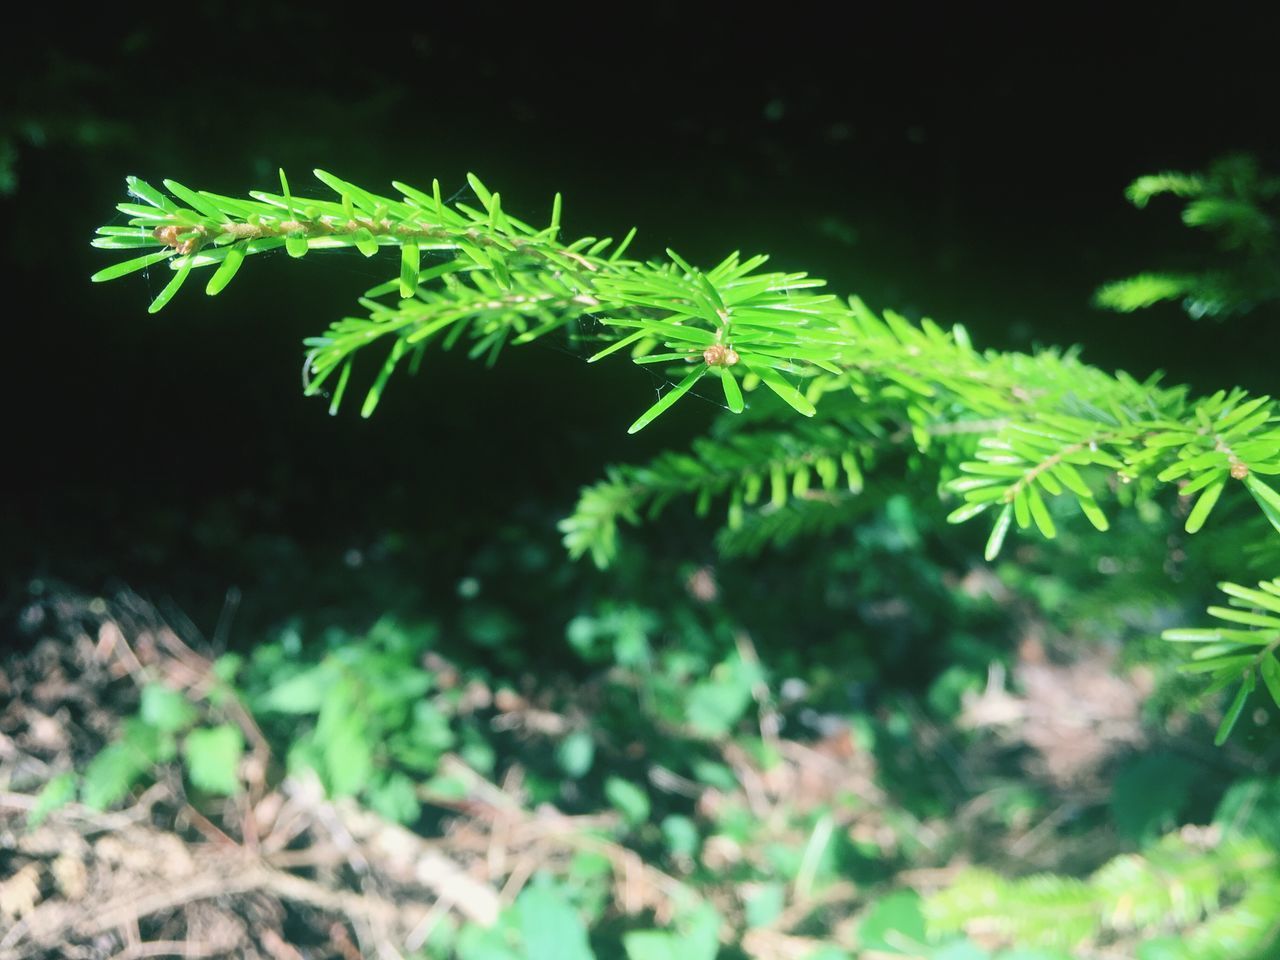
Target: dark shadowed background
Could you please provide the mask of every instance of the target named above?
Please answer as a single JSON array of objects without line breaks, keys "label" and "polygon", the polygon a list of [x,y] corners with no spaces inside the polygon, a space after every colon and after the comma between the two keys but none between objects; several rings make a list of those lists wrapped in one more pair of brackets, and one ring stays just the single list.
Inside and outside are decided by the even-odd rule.
[{"label": "dark shadowed background", "polygon": [[271,584],[326,591],[309,566],[345,571],[395,561],[429,599],[450,595],[486,541],[518,522],[554,545],[554,522],[608,461],[638,461],[706,427],[693,405],[633,439],[624,428],[653,395],[654,381],[624,362],[591,366],[551,344],[510,350],[494,371],[455,355],[432,354],[419,378],[394,381],[376,417],[363,422],[353,406],[336,418],[300,394],[301,340],[355,307],[356,296],[395,272],[391,260],[340,256],[255,258],[221,297],[210,301],[192,284],[158,317],[145,313],[160,275],[94,286],[87,278],[112,256],[87,245],[95,226],[117,221],[127,173],[233,195],[274,186],[276,167],[287,168],[295,193],[325,194],[306,174],[317,165],[377,191],[394,179],[457,191],[474,170],[525,220],[545,219],[555,190],[565,193],[567,234],[618,235],[635,223],[643,256],[669,247],[706,264],[734,249],[771,252],[778,267],[809,270],[876,306],[967,325],[978,343],[1004,348],[1083,342],[1092,361],[1144,375],[1156,368],[1208,388],[1237,382],[1264,391],[1274,382],[1274,311],[1224,325],[1191,322],[1174,306],[1118,317],[1089,305],[1095,285],[1140,269],[1196,263],[1211,247],[1179,226],[1173,204],[1135,212],[1122,197],[1132,177],[1164,168],[1195,168],[1237,149],[1280,163],[1275,25],[1253,12],[1245,28],[1223,4],[1157,23],[1123,22],[1112,14],[1058,21],[913,8],[850,12],[841,24],[801,10],[699,14],[663,5],[609,5],[576,17],[527,8],[516,21],[496,7],[470,22],[440,20],[430,4],[408,14],[298,11],[209,2],[181,22],[160,6],[67,31],[67,14],[55,10],[4,36],[0,110],[6,370],[0,381],[4,444],[0,514],[0,598],[7,623],[32,578],[56,578],[93,591],[117,577],[212,622],[229,586],[241,586],[268,609]]}]

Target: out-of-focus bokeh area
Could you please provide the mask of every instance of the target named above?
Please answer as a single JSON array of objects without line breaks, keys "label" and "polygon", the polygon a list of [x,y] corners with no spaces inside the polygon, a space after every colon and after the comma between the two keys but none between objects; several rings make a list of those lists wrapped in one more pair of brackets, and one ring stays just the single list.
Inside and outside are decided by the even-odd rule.
[{"label": "out-of-focus bokeh area", "polygon": [[371,420],[301,395],[302,344],[398,269],[392,256],[256,256],[216,300],[188,288],[159,317],[146,314],[167,270],[90,285],[110,257],[87,245],[136,174],[236,196],[276,187],[283,166],[297,195],[322,195],[313,166],[378,191],[395,179],[465,197],[474,170],[515,214],[540,224],[562,190],[569,236],[638,234],[632,253],[712,264],[735,248],[828,279],[834,292],[967,328],[980,349],[1082,344],[1091,363],[1210,391],[1237,385],[1265,394],[1276,382],[1276,298],[1197,318],[1177,300],[1122,314],[1094,305],[1101,284],[1144,271],[1249,270],[1262,289],[1278,259],[1184,227],[1176,202],[1135,210],[1123,190],[1137,176],[1249,156],[1262,171],[1280,172],[1275,22],[1208,9],[1186,20],[973,23],[962,11],[851,12],[842,24],[784,9],[704,25],[679,8],[603,8],[575,19],[552,10],[445,24],[430,5],[397,16],[210,3],[181,19],[160,8],[69,35],[54,12],[0,40],[0,239],[6,294],[0,566],[0,957],[454,957],[470,960],[807,960],[1272,957],[1280,925],[1280,717],[1259,699],[1223,748],[1212,743],[1225,704],[1176,668],[1186,652],[1158,639],[1161,629],[1196,621],[1240,556],[1230,521],[1189,539],[1171,502],[1137,504],[1103,536],[1080,524],[983,562],[984,530],[947,526],[934,489],[884,471],[830,531],[777,544],[728,534],[681,502],[632,529],[610,570],[567,559],[555,525],[606,466],[683,448],[723,411],[695,399],[635,437],[625,430],[664,382],[629,364],[594,364],[552,338],[506,352],[495,367],[436,350],[418,376],[395,379]]}]

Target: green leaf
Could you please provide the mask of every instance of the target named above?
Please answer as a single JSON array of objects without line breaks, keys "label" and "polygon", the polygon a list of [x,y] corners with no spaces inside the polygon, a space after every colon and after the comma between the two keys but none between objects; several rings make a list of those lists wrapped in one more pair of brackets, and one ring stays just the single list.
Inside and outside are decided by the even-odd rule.
[{"label": "green leaf", "polygon": [[1013,501],[1015,521],[1019,529],[1026,529],[1032,523],[1027,486],[1017,488]]},{"label": "green leaf", "polygon": [[1032,518],[1042,535],[1047,539],[1053,539],[1056,535],[1056,529],[1044,502],[1038,490],[1034,484],[1029,484],[1026,489]]},{"label": "green leaf", "polygon": [[379,402],[388,381],[396,365],[402,357],[407,348],[407,343],[405,339],[401,338],[396,340],[385,362],[367,395],[361,410],[361,416],[366,419],[372,416]]},{"label": "green leaf", "polygon": [[343,365],[338,381],[333,394],[329,408],[329,415],[336,416],[341,404],[349,379],[352,367],[352,363],[349,358]]},{"label": "green leaf", "polygon": [[628,824],[634,827],[646,822],[649,818],[651,806],[648,794],[631,782],[612,775],[606,780],[604,789],[605,795],[610,804],[621,813]]},{"label": "green leaf", "polygon": [[127,228],[131,231],[127,234],[116,234],[97,237],[90,242],[92,246],[102,249],[120,249],[155,248],[165,246],[148,231],[135,228]]},{"label": "green leaf", "polygon": [[436,770],[441,754],[454,745],[455,737],[447,716],[429,700],[418,699],[412,705],[412,723],[404,733],[394,736],[388,743],[390,751],[397,761],[410,769],[424,773],[432,773]]},{"label": "green leaf", "polygon": [[1214,617],[1236,623],[1273,629],[1280,628],[1280,617],[1258,614],[1233,608],[1217,606],[1210,606],[1207,612]]},{"label": "green leaf", "polygon": [[488,210],[492,203],[492,194],[475,174],[468,172],[466,178],[480,203]]},{"label": "green leaf", "polygon": [[680,960],[715,960],[719,953],[719,933],[721,918],[713,906],[705,901],[677,917],[676,927],[681,937],[681,949]]},{"label": "green leaf", "polygon": [[1204,489],[1186,520],[1185,529],[1187,533],[1194,534],[1200,530],[1218,500],[1226,485],[1225,479],[1221,479]]},{"label": "green leaf", "polygon": [[560,227],[560,222],[562,213],[563,201],[561,193],[557,191],[553,198],[551,220],[546,232],[549,240],[554,241],[558,234]]},{"label": "green leaf", "polygon": [[420,248],[416,243],[404,243],[401,248],[402,256],[399,282],[400,284],[399,291],[402,298],[408,298],[413,296],[417,288],[419,280]]},{"label": "green leaf", "polygon": [[614,263],[619,262],[635,237],[638,229],[632,226],[624,237],[608,258],[610,262]]},{"label": "green leaf", "polygon": [[145,255],[115,264],[95,273],[90,278],[92,282],[102,282],[116,279],[154,264],[168,259],[176,255],[176,251],[169,249]]},{"label": "green leaf", "polygon": [[744,917],[748,927],[764,927],[773,923],[783,911],[786,900],[786,887],[781,883],[774,882],[762,884],[754,888],[749,895],[744,898]]},{"label": "green leaf", "polygon": [[517,898],[513,908],[523,944],[525,960],[596,960],[589,944],[586,927],[578,913],[559,890],[544,882],[527,887]]},{"label": "green leaf", "polygon": [[727,406],[735,414],[742,413],[745,408],[742,392],[735,376],[727,368],[720,368],[719,373],[722,383]]},{"label": "green leaf", "polygon": [[675,935],[662,930],[636,930],[623,934],[623,945],[628,960],[686,960],[681,950],[681,944]]},{"label": "green leaf", "polygon": [[307,236],[286,236],[284,239],[284,245],[289,256],[296,259],[304,257],[310,249]]},{"label": "green leaf", "polygon": [[1219,657],[1211,659],[1181,664],[1178,668],[1180,672],[1189,674],[1212,673],[1230,679],[1240,675],[1251,667],[1255,657],[1249,655],[1236,655]]},{"label": "green leaf", "polygon": [[985,547],[984,556],[988,562],[993,562],[999,554],[1012,520],[1012,504],[1006,504],[998,515]]},{"label": "green leaf", "polygon": [[[320,169],[315,169],[312,174],[328,186],[348,204],[352,201],[362,210],[367,213],[376,213],[379,207],[379,198],[350,183]],[[385,201],[381,204],[385,211],[386,205]]]},{"label": "green leaf", "polygon": [[142,179],[134,176],[128,176],[126,180],[128,193],[168,213],[176,212],[177,208],[173,203],[158,190]]},{"label": "green leaf", "polygon": [[1267,690],[1275,704],[1280,708],[1280,663],[1273,652],[1268,652],[1260,659],[1259,670]]},{"label": "green leaf", "polygon": [[281,190],[286,202],[286,208],[291,219],[298,220],[286,175],[284,170],[281,166],[278,170],[279,181],[281,186]]},{"label": "green leaf", "polygon": [[226,255],[221,264],[210,279],[206,287],[206,295],[215,296],[223,290],[235,276],[244,260],[247,252],[247,243],[239,242],[228,247]]},{"label": "green leaf", "polygon": [[863,479],[857,458],[852,451],[846,451],[841,456],[841,465],[845,471],[847,478],[847,488],[852,493],[860,493],[863,488]]},{"label": "green leaf", "polygon": [[[1240,645],[1232,642],[1208,643],[1200,646],[1192,651],[1192,661],[1206,664],[1211,671],[1219,671],[1224,663],[1241,654]],[[1242,662],[1247,666],[1250,662],[1248,656],[1242,658]],[[1224,675],[1228,671],[1223,671]]]},{"label": "green leaf", "polygon": [[641,430],[664,412],[686,393],[705,375],[709,368],[706,364],[702,362],[687,377],[665,394],[634,422],[628,429],[628,434],[634,434]]},{"label": "green leaf", "polygon": [[1249,474],[1244,481],[1247,487],[1261,508],[1268,520],[1276,530],[1280,532],[1280,494],[1253,474]]},{"label": "green leaf", "polygon": [[644,321],[613,318],[608,318],[604,321],[609,327],[638,328],[647,335],[655,338],[664,338],[694,344],[701,348],[713,345],[716,337],[712,332],[701,327],[673,322],[650,319]]},{"label": "green leaf", "polygon": [[1062,493],[1062,485],[1056,478],[1052,471],[1048,470],[1044,470],[1037,475],[1036,482],[1043,487],[1046,494],[1056,497]]},{"label": "green leaf", "polygon": [[1246,701],[1254,689],[1256,681],[1253,671],[1245,672],[1241,685],[1226,712],[1215,736],[1215,746],[1222,746],[1228,738],[1240,716]]},{"label": "green leaf", "polygon": [[965,472],[984,477],[1009,478],[1023,479],[1027,470],[1027,464],[1020,462],[1011,463],[1007,462],[970,461],[960,464],[960,469]]},{"label": "green leaf", "polygon": [[348,796],[356,794],[368,783],[373,772],[373,749],[360,716],[348,714],[328,735],[321,743],[325,780],[334,796]]},{"label": "green leaf", "polygon": [[170,732],[148,725],[139,717],[133,717],[125,721],[122,730],[121,743],[133,750],[138,756],[142,769],[170,761],[176,754],[176,742]]},{"label": "green leaf", "polygon": [[1190,471],[1190,465],[1188,460],[1180,460],[1157,474],[1157,480],[1162,483],[1168,482],[1184,475]]},{"label": "green leaf", "polygon": [[248,221],[263,215],[273,215],[274,211],[265,203],[241,200],[202,190],[199,194],[215,205],[222,213],[223,218],[236,218]]},{"label": "green leaf", "polygon": [[128,203],[118,203],[115,209],[130,216],[129,226],[139,227],[166,224],[174,224],[191,225],[197,218],[195,214],[180,210],[177,214],[167,214],[149,205]]},{"label": "green leaf", "polygon": [[369,806],[384,817],[396,823],[409,824],[417,820],[421,813],[421,805],[418,800],[414,781],[407,774],[397,771],[389,774],[379,783],[368,790],[367,799]]},{"label": "green leaf", "polygon": [[291,714],[309,714],[318,712],[324,702],[326,693],[333,685],[335,671],[330,663],[322,663],[309,668],[270,688],[258,703],[258,709]]},{"label": "green leaf", "polygon": [[919,896],[913,892],[899,891],[890,894],[876,902],[858,927],[858,941],[864,951],[879,951],[891,954],[920,955],[920,949],[926,942],[925,920]]},{"label": "green leaf", "polygon": [[1165,630],[1164,639],[1186,642],[1209,642],[1218,641],[1241,645],[1268,645],[1275,636],[1272,632],[1219,627],[1206,629],[1183,629]]},{"label": "green leaf", "polygon": [[773,392],[803,416],[812,417],[817,413],[815,407],[774,368],[765,364],[763,358],[754,357],[750,360],[745,356],[741,356],[742,361],[750,371],[760,378]]},{"label": "green leaf", "polygon": [[1080,497],[1077,502],[1081,510],[1093,526],[1101,532],[1106,532],[1109,528],[1109,523],[1106,516],[1095,501],[1091,498]]},{"label": "green leaf", "polygon": [[593,763],[595,748],[594,741],[589,731],[577,731],[568,735],[557,747],[557,759],[562,769],[570,778],[579,779],[588,773]]},{"label": "green leaf", "polygon": [[47,782],[36,797],[27,817],[27,828],[33,829],[39,826],[50,814],[74,801],[76,794],[77,777],[72,772],[65,772],[54,777]]},{"label": "green leaf", "polygon": [[166,179],[162,181],[171,194],[184,202],[193,210],[215,221],[220,223],[226,220],[225,215],[213,202],[173,180]]},{"label": "green leaf", "polygon": [[692,857],[696,854],[700,844],[700,837],[696,824],[691,818],[678,814],[671,814],[664,818],[660,826],[668,853],[674,856]]},{"label": "green leaf", "polygon": [[91,809],[104,810],[125,797],[135,782],[151,766],[138,750],[127,744],[119,742],[108,746],[98,753],[85,770],[81,792],[82,802]]},{"label": "green leaf", "polygon": [[644,330],[637,330],[637,331],[615,342],[593,355],[587,359],[587,363],[593,363],[638,341],[648,336],[648,332]]},{"label": "green leaf", "polygon": [[189,779],[195,787],[206,792],[230,797],[239,792],[241,788],[238,771],[245,747],[243,735],[238,727],[231,724],[224,724],[211,728],[194,730],[188,734],[183,746],[184,761]]},{"label": "green leaf", "polygon": [[[1225,481],[1229,476],[1229,472],[1225,469],[1209,469],[1201,473],[1180,488],[1180,494],[1187,497],[1219,481]],[[1215,456],[1222,456],[1215,453]]]},{"label": "green leaf", "polygon": [[177,270],[169,282],[156,297],[148,307],[148,313],[154,314],[160,311],[176,294],[188,277],[192,269],[191,263],[189,262]]},{"label": "green leaf", "polygon": [[968,499],[968,494],[994,488],[997,492],[997,496],[1002,496],[1006,487],[1000,483],[999,478],[976,476],[962,476],[951,479],[945,483],[944,488],[951,492],[965,494]]},{"label": "green leaf", "polygon": [[528,960],[528,958],[512,949],[507,940],[507,931],[502,927],[483,927],[474,923],[468,923],[462,929],[457,941],[456,952],[457,960]]},{"label": "green leaf", "polygon": [[140,716],[144,723],[163,731],[175,733],[185,729],[196,720],[198,713],[185,696],[161,684],[151,683],[142,689],[140,697]]},{"label": "green leaf", "polygon": [[1237,584],[1221,581],[1218,585],[1221,590],[1231,596],[1257,607],[1280,614],[1280,596],[1261,590],[1250,589]]},{"label": "green leaf", "polygon": [[983,512],[991,506],[990,501],[979,501],[964,504],[949,513],[945,521],[951,524],[960,524]]},{"label": "green leaf", "polygon": [[366,257],[372,257],[378,252],[379,244],[372,234],[367,228],[362,226],[357,229],[353,236],[353,241],[357,249]]},{"label": "green leaf", "polygon": [[716,666],[709,678],[696,684],[688,695],[685,706],[686,719],[695,732],[704,737],[718,739],[728,734],[742,716],[752,701],[752,692],[753,677],[743,670],[734,670],[731,666],[734,660]]}]

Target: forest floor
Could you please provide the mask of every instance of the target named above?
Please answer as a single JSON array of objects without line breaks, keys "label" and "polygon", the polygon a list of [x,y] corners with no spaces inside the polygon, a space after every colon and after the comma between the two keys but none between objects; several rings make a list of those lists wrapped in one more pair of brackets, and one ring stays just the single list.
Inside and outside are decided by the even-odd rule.
[{"label": "forest floor", "polygon": [[[921,755],[954,769],[973,789],[948,817],[913,819],[885,792],[875,758],[846,722],[830,722],[821,737],[787,739],[762,692],[758,698],[760,737],[774,748],[767,764],[728,738],[718,747],[734,781],[713,788],[657,767],[649,772],[654,787],[689,799],[700,822],[715,822],[725,809],[747,810],[755,826],[746,836],[718,831],[696,853],[656,857],[617,839],[618,809],[572,814],[528,798],[518,757],[490,780],[453,753],[443,755],[439,770],[456,788],[446,797],[421,786],[419,797],[431,813],[409,829],[347,799],[327,800],[318,780],[286,772],[248,710],[227,705],[247,744],[238,773],[245,789],[226,799],[192,794],[176,764],[162,765],[115,810],[73,802],[51,808],[48,785],[65,773],[83,771],[137,711],[139,687],[158,680],[179,691],[199,692],[213,668],[209,649],[142,600],[125,592],[109,600],[66,593],[47,597],[23,615],[33,646],[0,666],[0,960],[119,960],[161,956],[328,960],[421,955],[440,927],[492,926],[536,874],[571,872],[592,855],[606,878],[607,916],[666,926],[694,888],[726,921],[720,932],[744,957],[772,960],[806,957],[827,944],[856,948],[856,923],[868,903],[865,885],[851,880],[815,884],[813,864],[800,863],[775,911],[749,916],[766,885],[743,879],[750,865],[764,870],[780,850],[810,850],[821,831],[836,832],[901,867],[891,884],[928,894],[974,861],[1016,872],[1089,869],[1120,850],[1114,831],[1104,825],[1062,831],[1111,795],[1106,775],[1115,756],[1144,744],[1140,712],[1150,679],[1119,674],[1101,653],[1059,663],[1030,632],[1009,677],[994,667],[985,691],[967,698],[959,726],[970,731],[964,742],[920,715],[913,734]],[[569,721],[534,690],[519,696],[471,683],[465,692],[490,726],[531,743],[562,733]],[[1004,802],[1011,773],[1036,784],[1049,800],[1021,813]],[[437,675],[453,668],[436,660]]]}]

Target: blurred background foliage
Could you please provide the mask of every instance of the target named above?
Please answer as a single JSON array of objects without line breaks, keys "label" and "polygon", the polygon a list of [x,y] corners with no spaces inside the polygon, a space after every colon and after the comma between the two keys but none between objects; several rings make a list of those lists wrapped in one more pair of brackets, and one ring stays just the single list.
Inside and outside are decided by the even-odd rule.
[{"label": "blurred background foliage", "polygon": [[[554,526],[605,462],[640,461],[702,433],[716,410],[693,405],[630,438],[636,388],[551,345],[511,353],[494,372],[446,353],[387,397],[374,420],[329,416],[298,389],[299,342],[386,272],[354,256],[246,271],[215,305],[190,295],[151,319],[144,309],[163,281],[89,286],[101,260],[84,244],[126,175],[171,176],[232,195],[274,184],[274,170],[323,166],[361,184],[439,179],[453,191],[474,168],[520,213],[563,189],[570,233],[604,235],[637,221],[641,250],[674,246],[696,263],[758,248],[877,304],[966,325],[978,343],[1006,349],[1083,342],[1090,362],[1211,390],[1236,384],[1265,393],[1275,378],[1275,126],[1258,117],[1278,81],[1262,23],[1061,24],[1064,53],[1048,53],[1018,17],[988,31],[944,12],[860,13],[848,34],[803,27],[804,44],[746,32],[694,37],[676,9],[647,9],[627,38],[606,30],[578,45],[551,18],[495,33],[422,15],[366,36],[339,15],[209,3],[189,21],[112,22],[71,37],[47,23],[5,40],[0,176],[12,364],[0,386],[7,449],[0,523],[0,613],[15,661],[56,630],[55,599],[68,590],[114,596],[124,583],[185,623],[214,662],[205,688],[144,681],[114,694],[120,722],[58,776],[8,784],[37,796],[40,820],[68,801],[108,808],[175,770],[201,809],[222,811],[247,789],[243,763],[255,748],[230,705],[242,704],[271,749],[271,779],[312,770],[324,788],[431,837],[465,814],[479,776],[527,808],[612,816],[602,834],[677,882],[681,892],[629,913],[598,851],[542,863],[492,927],[446,919],[417,950],[435,958],[927,957],[939,960],[1265,956],[1280,912],[1276,714],[1261,701],[1222,751],[1211,746],[1222,705],[1173,669],[1182,656],[1157,637],[1215,602],[1214,582],[1240,560],[1241,532],[1224,523],[1189,540],[1162,506],[1139,504],[1104,538],[1078,527],[984,565],[981,530],[948,527],[932,489],[875,489],[829,533],[762,548],[747,528],[731,543],[680,504],[629,538],[609,572],[566,561]],[[1275,576],[1277,556],[1252,554],[1258,577]],[[1167,169],[1200,174],[1182,181],[1136,180]]]}]

